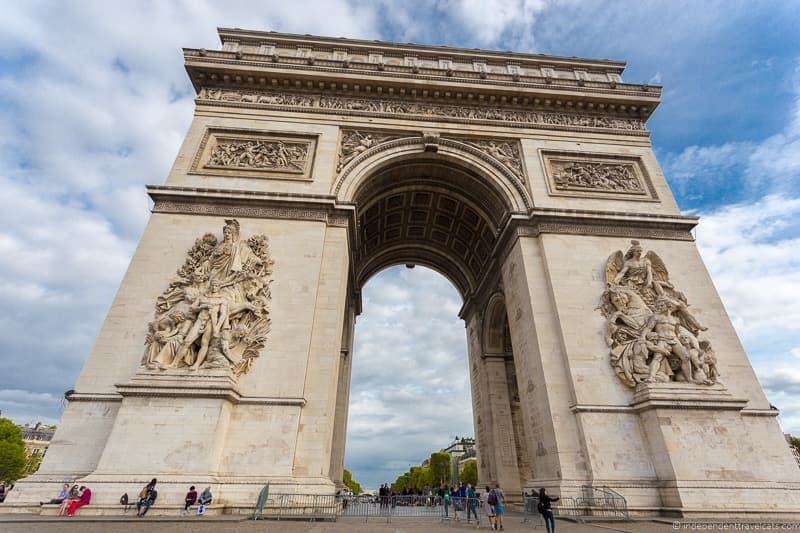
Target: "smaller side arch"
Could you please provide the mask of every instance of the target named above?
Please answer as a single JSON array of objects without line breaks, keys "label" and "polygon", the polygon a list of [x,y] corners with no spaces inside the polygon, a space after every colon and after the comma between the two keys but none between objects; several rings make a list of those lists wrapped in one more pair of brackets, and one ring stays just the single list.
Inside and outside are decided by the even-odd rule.
[{"label": "smaller side arch", "polygon": [[509,328],[505,300],[504,295],[500,292],[495,292],[489,299],[485,307],[483,327],[482,349],[485,354],[505,354],[511,352]]}]

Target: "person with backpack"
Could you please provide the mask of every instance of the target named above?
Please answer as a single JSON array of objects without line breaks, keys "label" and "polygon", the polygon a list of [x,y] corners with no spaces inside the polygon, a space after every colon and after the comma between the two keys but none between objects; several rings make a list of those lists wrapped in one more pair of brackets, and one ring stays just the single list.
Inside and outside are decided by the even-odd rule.
[{"label": "person with backpack", "polygon": [[445,487],[443,490],[444,517],[444,519],[449,519],[449,509],[451,501],[451,495],[450,490]]},{"label": "person with backpack", "polygon": [[487,515],[490,527],[492,530],[496,530],[495,514],[494,507],[497,500],[493,490],[487,485],[485,488],[485,492],[483,498],[483,502],[485,511]]},{"label": "person with backpack", "polygon": [[494,506],[495,518],[495,529],[504,530],[503,517],[505,510],[504,504],[505,496],[499,484],[496,484],[495,489],[493,489],[495,502]]},{"label": "person with backpack", "polygon": [[137,517],[143,517],[155,502],[157,497],[157,492],[156,488],[157,479],[153,478],[142,490],[139,495],[139,500],[136,505],[137,511]]},{"label": "person with backpack", "polygon": [[539,493],[539,501],[537,505],[537,510],[542,515],[545,522],[547,533],[554,533],[555,529],[555,524],[554,515],[552,509],[552,502],[558,501],[560,497],[550,497],[544,488],[540,488]]}]

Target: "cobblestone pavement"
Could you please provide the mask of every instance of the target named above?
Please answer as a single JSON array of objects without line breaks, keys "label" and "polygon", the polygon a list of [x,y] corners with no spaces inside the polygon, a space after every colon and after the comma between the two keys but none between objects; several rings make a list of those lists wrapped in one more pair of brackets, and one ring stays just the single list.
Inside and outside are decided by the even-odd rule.
[{"label": "cobblestone pavement", "polygon": [[[167,520],[159,517],[145,518],[140,520],[87,518],[83,519],[29,518],[10,517],[0,517],[0,531],[10,533],[129,533],[138,532],[151,533],[165,531],[172,533],[248,533],[253,532],[284,533],[420,533],[454,533],[460,531],[476,531],[475,525],[462,522],[444,522],[426,519],[406,519],[396,520],[391,523],[371,519],[366,522],[362,519],[346,518],[333,522],[251,521],[238,518],[188,518],[181,520]],[[668,523],[638,522],[579,524],[558,520],[557,531],[570,533],[609,532],[651,533],[674,530]],[[521,517],[508,516],[505,529],[508,533],[527,531],[545,531],[540,527],[536,527],[530,522],[523,522]],[[478,531],[490,531],[485,523]]]}]

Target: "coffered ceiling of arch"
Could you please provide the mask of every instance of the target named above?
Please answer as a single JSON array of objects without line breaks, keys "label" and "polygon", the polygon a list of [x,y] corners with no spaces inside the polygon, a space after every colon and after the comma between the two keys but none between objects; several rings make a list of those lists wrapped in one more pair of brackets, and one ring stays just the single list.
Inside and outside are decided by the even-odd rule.
[{"label": "coffered ceiling of arch", "polygon": [[[439,250],[443,256],[440,267],[445,270],[455,262],[468,272],[473,286],[490,260],[496,237],[494,226],[487,216],[463,196],[445,189],[407,187],[400,190],[389,191],[359,211],[360,248],[357,254],[362,264],[367,263],[370,258],[391,248],[400,251],[394,254],[398,261],[403,260],[403,249],[413,250],[422,248]],[[414,251],[409,251],[407,258],[413,259]],[[458,277],[457,273],[452,273],[452,277]]]}]

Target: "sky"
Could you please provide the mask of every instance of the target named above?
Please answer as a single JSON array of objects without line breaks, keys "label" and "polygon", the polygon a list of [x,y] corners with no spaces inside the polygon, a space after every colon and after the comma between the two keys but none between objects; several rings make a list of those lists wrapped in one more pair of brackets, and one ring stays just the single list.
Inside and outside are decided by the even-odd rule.
[{"label": "sky", "polygon": [[[656,154],[683,212],[703,216],[696,233],[697,244],[771,402],[780,408],[783,430],[800,433],[800,75],[800,2],[529,0],[350,1],[344,0],[233,2],[176,1],[96,2],[90,0],[50,2],[0,0],[0,265],[0,411],[18,422],[59,421],[64,391],[73,387],[146,222],[150,206],[143,185],[163,183],[192,117],[194,95],[182,65],[181,47],[218,48],[217,26],[623,60],[628,62],[624,80],[664,85],[662,103],[648,124]],[[364,311],[357,326],[346,464],[367,487],[390,480],[457,435],[472,434],[464,326],[456,316],[461,297],[444,278],[427,269],[395,267],[378,274],[364,288]]]}]

